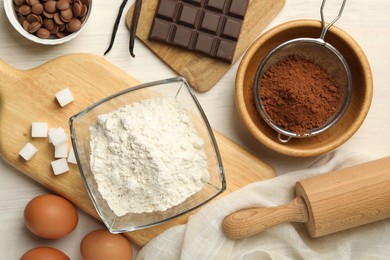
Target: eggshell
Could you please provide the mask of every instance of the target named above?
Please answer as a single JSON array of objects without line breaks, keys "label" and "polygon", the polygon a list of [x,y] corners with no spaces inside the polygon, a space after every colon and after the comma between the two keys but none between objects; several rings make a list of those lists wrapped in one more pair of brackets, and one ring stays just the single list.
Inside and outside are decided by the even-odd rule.
[{"label": "eggshell", "polygon": [[32,249],[31,249],[24,254],[21,258],[21,260],[70,260],[70,259],[67,255],[60,251],[54,248],[48,247],[37,247]]},{"label": "eggshell", "polygon": [[76,209],[70,202],[63,198],[55,195],[47,194],[33,198],[26,206],[24,212],[24,218],[26,227],[34,234],[41,237],[51,239],[55,239],[63,237],[69,234],[76,228],[78,221],[78,214]]},{"label": "eggshell", "polygon": [[123,235],[110,233],[108,230],[97,230],[89,233],[84,237],[81,243],[80,248],[81,254],[84,260],[105,260],[109,259],[122,260],[131,260],[133,256],[133,251],[132,247],[130,243]]}]

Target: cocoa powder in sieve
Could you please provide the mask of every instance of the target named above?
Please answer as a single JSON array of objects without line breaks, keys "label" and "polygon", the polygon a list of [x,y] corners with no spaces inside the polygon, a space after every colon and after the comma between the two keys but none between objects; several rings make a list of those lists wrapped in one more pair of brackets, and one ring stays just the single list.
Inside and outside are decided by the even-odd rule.
[{"label": "cocoa powder in sieve", "polygon": [[297,134],[302,135],[322,126],[336,111],[339,106],[341,98],[340,88],[328,73],[328,72],[319,65],[299,55],[292,55],[271,65],[261,78],[261,86],[259,91],[259,95],[266,114],[274,124],[284,129]]}]

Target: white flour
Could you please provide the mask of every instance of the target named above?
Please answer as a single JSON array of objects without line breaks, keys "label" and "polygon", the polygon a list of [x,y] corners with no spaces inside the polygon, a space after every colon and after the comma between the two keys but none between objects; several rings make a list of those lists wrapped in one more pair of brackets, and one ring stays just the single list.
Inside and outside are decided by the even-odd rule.
[{"label": "white flour", "polygon": [[209,179],[209,175],[204,147],[204,141],[198,135],[188,112],[180,108],[178,103],[173,99],[149,99],[126,106],[106,114],[99,115],[97,125],[90,127],[90,139],[91,151],[90,164],[98,185],[98,190],[118,217],[130,213],[136,213],[162,211],[179,204],[187,198],[201,189]]}]

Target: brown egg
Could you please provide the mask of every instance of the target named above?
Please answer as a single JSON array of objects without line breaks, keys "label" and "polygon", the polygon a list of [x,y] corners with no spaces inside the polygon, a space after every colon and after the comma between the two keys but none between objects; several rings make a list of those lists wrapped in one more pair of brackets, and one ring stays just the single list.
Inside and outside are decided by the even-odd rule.
[{"label": "brown egg", "polygon": [[123,235],[110,233],[108,230],[97,230],[91,232],[84,237],[81,243],[80,248],[81,254],[84,260],[105,260],[109,259],[122,260],[131,260],[133,255],[133,251],[132,247],[130,243]]},{"label": "brown egg", "polygon": [[21,258],[21,260],[70,260],[70,259],[67,255],[60,251],[54,248],[48,247],[37,247],[32,249],[31,249],[24,254]]},{"label": "brown egg", "polygon": [[78,224],[78,214],[76,209],[70,202],[63,198],[55,195],[47,194],[36,197],[26,205],[24,212],[24,219],[26,227],[34,234],[41,237],[51,239],[55,239],[63,237],[72,232]]}]

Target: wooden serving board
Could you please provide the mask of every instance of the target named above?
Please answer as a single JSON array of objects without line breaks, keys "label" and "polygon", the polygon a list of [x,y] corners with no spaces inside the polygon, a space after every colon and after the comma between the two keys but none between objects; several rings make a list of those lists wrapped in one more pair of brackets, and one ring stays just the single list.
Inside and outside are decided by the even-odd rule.
[{"label": "wooden serving board", "polygon": [[[86,191],[83,181],[76,165],[70,164],[70,172],[57,176],[52,173],[50,162],[54,160],[54,150],[52,145],[48,143],[47,138],[31,138],[31,122],[48,122],[49,127],[63,127],[69,135],[68,118],[95,102],[120,90],[139,84],[139,82],[101,57],[89,54],[73,54],[60,57],[31,70],[23,71],[12,68],[0,60],[0,154],[5,161],[52,191],[68,199],[81,209],[99,220],[99,218]],[[273,168],[260,160],[227,138],[215,131],[216,137],[222,156],[226,172],[227,188],[226,194],[252,182],[260,181],[275,176]],[[157,226],[124,234],[138,245],[142,246],[159,234],[172,226],[186,223],[189,214]],[[66,87],[70,89],[75,98],[74,102],[63,108],[59,106],[54,96],[57,92]],[[38,152],[30,161],[26,161],[18,155],[19,151],[28,141],[38,148]]]},{"label": "wooden serving board", "polygon": [[[152,23],[155,11],[159,0],[143,0],[142,7],[138,24],[137,37],[159,57],[163,61],[177,73],[185,77],[193,88],[200,92],[204,92],[210,89],[227,71],[232,65],[245,51],[250,45],[281,10],[285,4],[285,0],[250,0],[246,15],[242,27],[232,64],[197,53],[155,41],[148,40],[149,33]],[[126,17],[126,25],[130,28],[134,5],[129,10]],[[137,54],[137,46],[135,45],[134,53]]]}]

